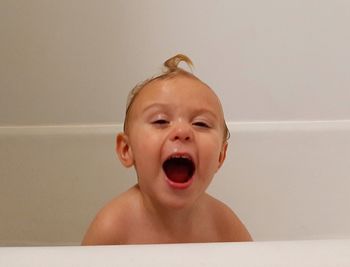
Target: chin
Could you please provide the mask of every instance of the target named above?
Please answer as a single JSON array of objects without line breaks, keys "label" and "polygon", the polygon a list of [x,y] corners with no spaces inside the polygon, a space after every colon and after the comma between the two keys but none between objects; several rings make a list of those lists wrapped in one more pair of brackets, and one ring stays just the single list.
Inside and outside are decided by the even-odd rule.
[{"label": "chin", "polygon": [[171,193],[166,195],[162,197],[161,202],[161,206],[168,208],[166,209],[177,210],[182,210],[190,208],[194,206],[196,201],[198,198],[193,195],[193,191],[191,195],[188,191],[185,195],[184,192],[179,192],[175,193]]}]

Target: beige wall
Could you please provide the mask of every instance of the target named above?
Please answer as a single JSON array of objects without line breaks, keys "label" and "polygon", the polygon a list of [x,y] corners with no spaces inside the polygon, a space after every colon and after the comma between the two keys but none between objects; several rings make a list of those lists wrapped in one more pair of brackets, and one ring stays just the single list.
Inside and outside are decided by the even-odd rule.
[{"label": "beige wall", "polygon": [[195,63],[195,73],[214,88],[222,99],[228,121],[311,120],[337,120],[350,118],[350,97],[348,68],[350,40],[348,26],[350,22],[350,2],[341,0],[327,1],[298,0],[292,1],[268,0],[264,1],[194,0],[189,1],[135,0],[124,1],[68,0],[57,1],[43,0],[16,1],[2,0],[0,4],[0,86],[1,90],[0,107],[0,125],[92,124],[122,122],[127,92],[138,82],[160,71],[162,61],[178,52],[187,53]]},{"label": "beige wall", "polygon": [[127,93],[135,84],[159,71],[164,60],[177,52],[187,53],[195,63],[194,72],[215,89],[222,100],[227,118],[233,131],[228,161],[210,189],[212,193],[225,201],[240,214],[257,240],[320,238],[349,236],[349,163],[350,77],[348,70],[350,39],[350,2],[338,0],[332,1],[279,1],[275,0],[259,1],[185,1],[137,0],[125,1],[46,1],[42,0],[20,1],[1,0],[0,8],[0,244],[77,244],[91,218],[103,203],[129,186],[134,182],[133,173],[122,169],[114,154],[114,135],[121,127]]}]

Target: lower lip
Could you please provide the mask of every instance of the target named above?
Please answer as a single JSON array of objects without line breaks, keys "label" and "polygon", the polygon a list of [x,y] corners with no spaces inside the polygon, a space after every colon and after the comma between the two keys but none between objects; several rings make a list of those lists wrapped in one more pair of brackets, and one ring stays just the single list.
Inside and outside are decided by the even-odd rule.
[{"label": "lower lip", "polygon": [[170,186],[171,187],[175,189],[183,190],[188,188],[189,187],[190,187],[193,182],[194,178],[192,177],[186,182],[182,183],[178,183],[171,180],[166,177],[166,179],[168,183]]}]

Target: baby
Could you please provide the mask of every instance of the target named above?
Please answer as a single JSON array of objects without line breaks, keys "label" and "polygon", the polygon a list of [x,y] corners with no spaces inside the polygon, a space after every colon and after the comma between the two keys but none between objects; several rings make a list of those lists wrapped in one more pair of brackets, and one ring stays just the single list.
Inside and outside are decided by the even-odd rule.
[{"label": "baby", "polygon": [[230,208],[205,192],[215,174],[221,167],[225,159],[229,134],[220,101],[211,88],[192,74],[177,66],[182,61],[192,66],[191,60],[183,55],[177,55],[164,62],[166,70],[163,74],[137,85],[129,95],[124,125],[124,132],[117,135],[116,142],[116,151],[122,164],[126,167],[134,167],[137,174],[137,184],[110,202],[99,212],[90,226],[82,242],[83,245],[133,244],[205,242],[251,241],[250,235],[242,223]]}]

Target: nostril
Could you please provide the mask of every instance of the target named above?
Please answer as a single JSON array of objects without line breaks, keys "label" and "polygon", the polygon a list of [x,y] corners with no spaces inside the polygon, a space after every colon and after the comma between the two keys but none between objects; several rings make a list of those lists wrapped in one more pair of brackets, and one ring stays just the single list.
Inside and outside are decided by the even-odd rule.
[{"label": "nostril", "polygon": [[188,141],[192,138],[188,135],[179,135],[181,134],[173,136],[173,138],[171,138],[172,140],[177,141],[182,141],[180,140],[187,141]]},{"label": "nostril", "polygon": [[193,132],[192,134],[191,128],[186,125],[183,124],[179,125],[181,124],[174,126],[174,127],[171,132],[169,137],[170,137],[171,140],[176,141],[190,141],[192,138]]}]

